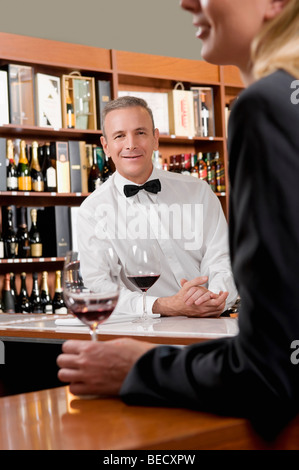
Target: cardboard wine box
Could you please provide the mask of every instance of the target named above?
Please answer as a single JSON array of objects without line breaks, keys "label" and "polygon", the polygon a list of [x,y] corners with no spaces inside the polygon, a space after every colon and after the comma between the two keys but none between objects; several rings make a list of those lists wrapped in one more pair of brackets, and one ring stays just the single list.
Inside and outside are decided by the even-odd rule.
[{"label": "cardboard wine box", "polygon": [[86,151],[86,141],[68,141],[68,147],[70,166],[70,190],[73,194],[75,192],[88,193],[88,169]]},{"label": "cardboard wine box", "polygon": [[70,211],[68,206],[56,206],[54,207],[46,207],[39,211],[38,215],[39,221],[40,232],[43,244],[43,257],[65,257],[66,253],[71,249]]}]

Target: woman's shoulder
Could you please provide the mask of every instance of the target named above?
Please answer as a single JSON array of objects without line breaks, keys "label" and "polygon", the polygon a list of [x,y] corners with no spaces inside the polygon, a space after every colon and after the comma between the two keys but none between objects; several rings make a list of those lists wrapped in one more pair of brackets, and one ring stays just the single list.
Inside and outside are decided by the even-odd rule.
[{"label": "woman's shoulder", "polygon": [[296,84],[296,79],[286,71],[282,70],[278,70],[260,79],[241,92],[233,107],[247,106],[248,104],[251,108],[254,103],[260,106],[268,106],[275,107],[277,104],[279,107],[283,104],[289,105],[293,103],[291,99],[294,92],[294,88]]}]

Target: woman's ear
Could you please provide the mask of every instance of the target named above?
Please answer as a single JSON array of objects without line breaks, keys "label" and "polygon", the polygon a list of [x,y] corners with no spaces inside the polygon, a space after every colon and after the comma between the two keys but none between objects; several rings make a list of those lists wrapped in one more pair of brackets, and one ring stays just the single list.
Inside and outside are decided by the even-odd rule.
[{"label": "woman's ear", "polygon": [[266,10],[265,16],[265,20],[270,20],[275,18],[283,9],[287,4],[290,1],[288,0],[269,0],[268,2],[268,6]]}]

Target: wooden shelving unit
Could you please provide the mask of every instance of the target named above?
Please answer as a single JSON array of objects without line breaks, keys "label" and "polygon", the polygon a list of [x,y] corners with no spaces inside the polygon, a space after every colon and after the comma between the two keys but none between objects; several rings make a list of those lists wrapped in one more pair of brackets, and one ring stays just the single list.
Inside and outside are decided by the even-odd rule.
[{"label": "wooden shelving unit", "polygon": [[[112,97],[116,99],[119,90],[161,92],[170,91],[178,81],[183,83],[186,89],[195,85],[213,87],[216,137],[211,138],[190,138],[167,135],[160,135],[160,149],[163,159],[169,159],[170,155],[182,153],[214,152],[218,151],[223,157],[225,165],[226,188],[228,188],[228,160],[226,144],[225,104],[237,96],[243,87],[238,70],[234,67],[219,67],[200,61],[104,49],[4,33],[0,33],[0,67],[10,63],[34,66],[34,73],[46,73],[59,76],[78,70],[83,76],[92,76],[96,79],[107,80],[111,82]],[[28,141],[38,140],[39,142],[69,140],[82,140],[92,144],[100,144],[101,130],[55,129],[43,128],[35,126],[23,126],[5,125],[0,127],[0,137],[16,139],[24,139]],[[1,205],[37,206],[60,205],[79,206],[87,194],[64,194],[13,192],[0,192]],[[58,258],[32,262],[7,262],[3,259],[0,264],[0,276],[12,268],[20,267],[25,271],[34,268],[39,271],[61,269],[64,260]],[[228,214],[228,189],[225,194],[218,194],[225,213]],[[49,276],[50,281],[54,278]],[[15,272],[20,272],[19,268]]]}]

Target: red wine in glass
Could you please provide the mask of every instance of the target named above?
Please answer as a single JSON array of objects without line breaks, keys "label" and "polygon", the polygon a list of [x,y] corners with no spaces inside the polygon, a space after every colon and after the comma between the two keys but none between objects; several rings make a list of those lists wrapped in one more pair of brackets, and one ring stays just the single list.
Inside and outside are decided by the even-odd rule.
[{"label": "red wine in glass", "polygon": [[151,274],[147,275],[138,275],[134,276],[132,275],[128,275],[127,278],[137,287],[143,292],[145,292],[159,279],[160,275],[154,274]]},{"label": "red wine in glass", "polygon": [[95,328],[109,318],[113,311],[115,307],[118,300],[118,294],[117,296],[99,300],[100,299],[94,298],[94,299],[86,297],[84,298],[74,295],[73,298],[75,302],[70,308],[70,309],[74,315],[91,329]]}]

